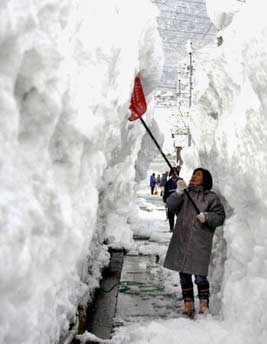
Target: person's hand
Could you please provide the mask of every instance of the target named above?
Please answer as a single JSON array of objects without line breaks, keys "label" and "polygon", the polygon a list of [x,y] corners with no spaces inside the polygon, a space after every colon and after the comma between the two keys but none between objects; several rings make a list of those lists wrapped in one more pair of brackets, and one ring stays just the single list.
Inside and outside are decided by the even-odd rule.
[{"label": "person's hand", "polygon": [[187,184],[186,183],[183,179],[179,179],[177,182],[177,186],[178,186],[180,192],[185,190],[187,188]]},{"label": "person's hand", "polygon": [[202,212],[200,213],[196,216],[197,218],[201,223],[205,223],[206,219],[205,213]]}]

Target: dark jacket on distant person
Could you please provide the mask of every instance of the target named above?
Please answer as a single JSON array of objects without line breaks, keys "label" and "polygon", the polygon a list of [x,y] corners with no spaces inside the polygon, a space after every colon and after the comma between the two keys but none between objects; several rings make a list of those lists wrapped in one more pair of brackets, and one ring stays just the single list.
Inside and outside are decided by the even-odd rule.
[{"label": "dark jacket on distant person", "polygon": [[155,175],[151,175],[150,178],[150,187],[153,187],[154,188],[156,184],[156,180]]},{"label": "dark jacket on distant person", "polygon": [[167,173],[164,173],[164,175],[163,173],[160,181],[160,185],[161,187],[165,187],[167,180]]},{"label": "dark jacket on distant person", "polygon": [[163,201],[166,203],[168,198],[172,193],[176,191],[177,187],[177,182],[172,178],[170,178],[166,183],[165,185],[163,197]]}]

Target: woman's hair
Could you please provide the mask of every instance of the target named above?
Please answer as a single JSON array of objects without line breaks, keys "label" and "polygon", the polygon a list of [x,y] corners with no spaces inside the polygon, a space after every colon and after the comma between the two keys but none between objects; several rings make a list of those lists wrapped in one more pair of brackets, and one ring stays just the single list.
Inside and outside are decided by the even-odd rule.
[{"label": "woman's hair", "polygon": [[203,185],[205,190],[211,190],[213,185],[212,175],[211,174],[208,170],[202,168],[198,168],[194,170],[193,175],[198,171],[202,171],[203,175]]}]

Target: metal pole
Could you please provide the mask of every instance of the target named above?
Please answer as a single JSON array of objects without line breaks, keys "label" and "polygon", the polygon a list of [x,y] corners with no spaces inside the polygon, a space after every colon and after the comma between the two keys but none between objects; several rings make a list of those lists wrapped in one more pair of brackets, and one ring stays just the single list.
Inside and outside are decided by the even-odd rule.
[{"label": "metal pole", "polygon": [[[158,143],[150,130],[146,124],[142,117],[140,117],[140,119],[142,123],[152,139],[159,150],[162,156],[167,163],[171,170],[176,172],[174,168],[172,166],[167,158],[161,149]],[[198,215],[200,212],[198,208],[193,200],[189,194],[187,190],[184,190],[184,191],[187,196],[189,200],[190,201],[197,212]],[[178,175],[177,176],[178,178]]]},{"label": "metal pole", "polygon": [[188,127],[188,145],[190,148],[191,144],[191,134],[189,126]]},{"label": "metal pole", "polygon": [[191,108],[192,98],[192,52],[189,52],[189,109]]},{"label": "metal pole", "polygon": [[[189,110],[190,110],[192,102],[192,74],[193,70],[192,63],[192,52],[189,52]],[[188,128],[188,146],[191,146],[191,135],[189,125]]]},{"label": "metal pole", "polygon": [[173,169],[173,168],[169,161],[161,149],[161,148],[155,138],[150,130],[146,124],[142,117],[140,117],[140,119],[142,123],[152,139],[159,150],[162,156],[170,168],[172,171]]},{"label": "metal pole", "polygon": [[187,190],[185,189],[184,191],[190,201],[195,209],[198,215],[199,213],[200,215],[200,211],[191,197]]}]

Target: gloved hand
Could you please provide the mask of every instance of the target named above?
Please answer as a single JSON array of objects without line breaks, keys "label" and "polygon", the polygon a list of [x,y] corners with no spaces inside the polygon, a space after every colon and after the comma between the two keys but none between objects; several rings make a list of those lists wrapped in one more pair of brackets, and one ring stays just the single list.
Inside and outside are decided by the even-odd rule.
[{"label": "gloved hand", "polygon": [[206,219],[206,213],[202,212],[200,213],[196,216],[198,220],[202,223],[205,223]]},{"label": "gloved hand", "polygon": [[180,192],[184,191],[187,187],[187,186],[186,182],[182,179],[179,179],[177,182],[178,190],[176,191]]}]

